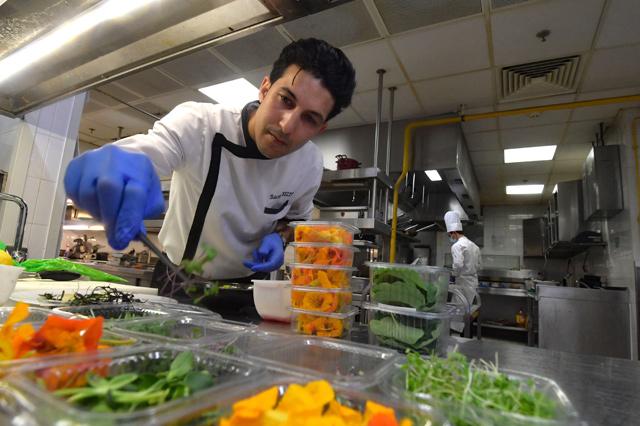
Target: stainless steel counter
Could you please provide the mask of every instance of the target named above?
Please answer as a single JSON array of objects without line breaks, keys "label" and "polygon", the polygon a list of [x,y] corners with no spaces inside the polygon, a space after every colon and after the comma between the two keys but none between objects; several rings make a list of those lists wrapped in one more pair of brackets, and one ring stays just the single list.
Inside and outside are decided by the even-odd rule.
[{"label": "stainless steel counter", "polygon": [[110,274],[118,276],[127,280],[130,285],[145,287],[151,287],[151,279],[153,271],[151,268],[141,269],[97,262],[83,262],[83,264]]}]

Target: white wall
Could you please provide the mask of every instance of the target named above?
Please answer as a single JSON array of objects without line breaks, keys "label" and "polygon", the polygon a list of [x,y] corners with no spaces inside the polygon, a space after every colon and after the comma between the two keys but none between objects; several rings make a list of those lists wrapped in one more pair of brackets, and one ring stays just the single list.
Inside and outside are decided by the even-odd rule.
[{"label": "white wall", "polygon": [[[65,197],[63,184],[64,172],[69,161],[73,158],[79,127],[80,119],[87,94],[83,93],[59,101],[27,114],[19,123],[14,134],[14,150],[9,169],[8,181],[4,191],[24,198],[29,210],[23,245],[28,248],[30,258],[56,257],[58,252],[65,206]],[[0,227],[0,239],[13,242],[17,221],[17,207],[11,210],[7,209],[1,218]]]}]

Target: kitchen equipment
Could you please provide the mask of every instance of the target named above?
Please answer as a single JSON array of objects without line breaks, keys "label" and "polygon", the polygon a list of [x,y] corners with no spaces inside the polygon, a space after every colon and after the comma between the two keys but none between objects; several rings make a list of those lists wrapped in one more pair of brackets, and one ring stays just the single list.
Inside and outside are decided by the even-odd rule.
[{"label": "kitchen equipment", "polygon": [[253,286],[253,300],[257,311],[262,319],[267,320],[290,323],[291,313],[289,309],[291,298],[291,284],[289,280],[252,280]]},{"label": "kitchen equipment", "polygon": [[67,271],[42,271],[37,273],[41,279],[49,279],[57,281],[69,281],[77,279],[81,277],[82,275],[78,273]]},{"label": "kitchen equipment", "polygon": [[19,262],[23,261],[27,258],[26,251],[22,251],[22,245],[27,216],[28,214],[28,208],[23,199],[15,195],[0,192],[0,201],[9,201],[18,205],[19,213],[14,243],[11,254],[15,261]]},{"label": "kitchen equipment", "polygon": [[600,276],[590,275],[584,275],[582,278],[578,279],[577,283],[578,281],[579,286],[594,289],[598,289],[602,287],[601,278]]},{"label": "kitchen equipment", "polygon": [[0,265],[0,305],[5,304],[9,299],[14,290],[17,281],[24,268],[14,266],[4,265]]},{"label": "kitchen equipment", "polygon": [[359,250],[354,253],[353,266],[357,268],[356,276],[361,277],[369,277],[369,268],[366,264],[366,262],[377,262],[379,253],[377,243],[366,240],[354,240],[353,245]]},{"label": "kitchen equipment", "polygon": [[361,164],[361,163],[354,159],[350,158],[347,155],[342,154],[336,155],[337,170],[341,170],[359,168]]}]

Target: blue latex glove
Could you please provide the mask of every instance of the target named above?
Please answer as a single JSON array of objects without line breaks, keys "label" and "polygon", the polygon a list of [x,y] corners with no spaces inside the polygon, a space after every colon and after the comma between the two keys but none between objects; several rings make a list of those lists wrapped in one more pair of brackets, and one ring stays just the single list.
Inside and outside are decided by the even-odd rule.
[{"label": "blue latex glove", "polygon": [[159,179],[150,160],[145,154],[128,152],[114,145],[107,145],[101,148],[87,152],[71,161],[66,171],[64,181],[66,193],[78,207],[87,211],[96,219],[104,224],[109,243],[115,250],[122,250],[141,232],[146,233],[142,220],[159,216],[164,210],[164,202]]},{"label": "blue latex glove", "polygon": [[282,237],[277,233],[272,233],[265,236],[261,242],[259,248],[253,251],[253,261],[243,261],[243,264],[248,268],[255,272],[270,272],[279,268],[284,263],[284,247]]}]

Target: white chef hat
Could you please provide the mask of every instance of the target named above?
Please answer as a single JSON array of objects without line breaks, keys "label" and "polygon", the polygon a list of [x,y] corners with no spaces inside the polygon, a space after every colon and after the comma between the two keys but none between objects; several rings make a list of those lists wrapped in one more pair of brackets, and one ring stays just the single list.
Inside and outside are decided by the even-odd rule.
[{"label": "white chef hat", "polygon": [[444,215],[444,220],[446,225],[446,229],[448,233],[452,232],[461,231],[463,230],[461,221],[458,212],[454,211],[449,211]]}]

